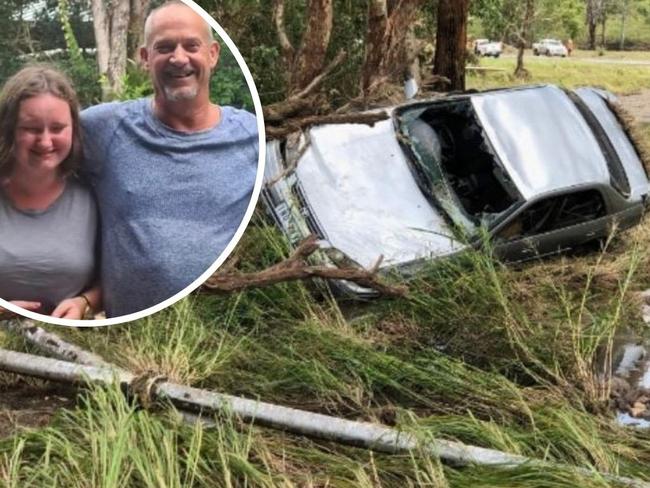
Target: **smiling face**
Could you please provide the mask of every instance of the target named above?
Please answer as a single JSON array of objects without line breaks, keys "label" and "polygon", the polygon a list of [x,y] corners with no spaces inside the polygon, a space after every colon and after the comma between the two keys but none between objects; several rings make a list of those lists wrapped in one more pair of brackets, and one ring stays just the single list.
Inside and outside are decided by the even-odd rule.
[{"label": "smiling face", "polygon": [[141,49],[141,56],[153,82],[156,95],[156,102],[164,108],[166,103],[198,100],[209,103],[209,82],[211,71],[216,65],[220,47],[210,36],[209,25],[188,6],[172,4],[155,11],[146,22],[145,33],[146,46]]},{"label": "smiling face", "polygon": [[72,148],[73,134],[73,124],[70,106],[66,101],[51,94],[47,93],[27,98],[20,103],[15,131],[14,146],[14,152],[15,162],[14,171],[57,170],[59,166],[70,154]]}]

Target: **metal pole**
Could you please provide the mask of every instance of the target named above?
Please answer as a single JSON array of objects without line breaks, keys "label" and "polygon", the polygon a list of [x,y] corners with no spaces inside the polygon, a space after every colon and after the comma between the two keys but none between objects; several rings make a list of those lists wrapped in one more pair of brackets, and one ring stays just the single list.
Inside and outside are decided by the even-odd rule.
[{"label": "metal pole", "polygon": [[[543,467],[551,464],[495,450],[466,445],[459,442],[440,440],[419,441],[414,435],[372,423],[353,421],[209,391],[166,382],[151,384],[151,396],[161,400],[168,400],[180,409],[204,413],[230,412],[246,421],[300,435],[328,440],[381,452],[394,453],[407,452],[418,449],[440,458],[442,461],[455,465],[477,464],[508,468],[525,464]],[[107,385],[118,383],[127,389],[135,382],[141,383],[142,379],[126,371],[110,367],[81,365],[33,355],[0,349],[0,369],[7,371],[58,381],[81,383],[91,382]],[[599,476],[633,488],[650,488],[650,484],[639,480],[599,473],[583,468],[574,468],[566,467],[587,476]]]}]

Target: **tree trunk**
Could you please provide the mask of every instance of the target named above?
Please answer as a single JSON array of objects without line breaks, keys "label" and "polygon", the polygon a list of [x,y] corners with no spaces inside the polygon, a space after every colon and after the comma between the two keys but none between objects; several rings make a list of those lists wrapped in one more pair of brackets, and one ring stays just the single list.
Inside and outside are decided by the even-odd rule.
[{"label": "tree trunk", "polygon": [[598,24],[601,24],[602,28],[601,43],[604,47],[604,30],[606,19],[606,0],[586,0],[586,21],[588,29],[588,39],[589,49],[594,50],[596,49],[596,32]]},{"label": "tree trunk", "polygon": [[301,39],[300,47],[296,51],[287,34],[284,23],[284,0],[273,0],[273,17],[284,63],[287,68],[286,73],[287,92],[289,96],[299,92],[309,85],[324,69],[326,54],[331,34],[333,17],[333,0],[309,0],[305,13],[306,26]]},{"label": "tree trunk", "polygon": [[[369,3],[368,14],[368,25],[366,35],[364,60],[361,81],[361,92],[366,95],[383,82],[396,82],[401,83],[405,71],[416,71],[417,48],[414,42],[410,42],[413,32],[413,28],[421,7],[423,0],[373,0]],[[420,73],[410,73],[416,79]]]},{"label": "tree trunk", "polygon": [[290,86],[290,93],[297,92],[306,87],[324,68],[326,54],[331,34],[333,17],[333,5],[332,0],[310,0],[306,13],[307,25],[302,37],[300,47],[296,55]]},{"label": "tree trunk", "polygon": [[621,30],[619,46],[619,50],[624,50],[626,30],[626,26],[627,16],[629,4],[629,0],[624,0],[621,15]]},{"label": "tree trunk", "polygon": [[387,44],[388,28],[388,9],[386,0],[370,0],[368,8],[367,27],[365,43],[365,49],[361,80],[361,92],[366,95],[373,83],[381,77],[380,68],[383,64],[385,49]]},{"label": "tree trunk", "polygon": [[588,45],[590,50],[595,50],[596,46],[596,29],[598,17],[597,10],[597,4],[598,0],[587,0],[586,9],[586,21],[588,29]]},{"label": "tree trunk", "polygon": [[521,30],[519,34],[517,62],[514,74],[517,77],[522,78],[526,78],[530,75],[524,66],[524,52],[528,36],[534,15],[535,4],[533,0],[526,0],[524,15],[522,22]]},{"label": "tree trunk", "polygon": [[139,59],[139,48],[144,45],[144,24],[151,0],[130,0],[130,14],[128,32],[128,58],[134,60]]},{"label": "tree trunk", "polygon": [[465,90],[465,67],[467,32],[467,23],[469,4],[469,0],[439,0],[436,40],[436,45],[433,74],[444,77],[450,80],[450,90]]},{"label": "tree trunk", "polygon": [[102,99],[106,101],[115,97],[121,90],[124,75],[126,71],[127,51],[127,38],[131,6],[129,0],[113,0],[109,3],[104,0],[92,0],[93,24],[97,50],[97,59],[100,75],[102,79]]}]

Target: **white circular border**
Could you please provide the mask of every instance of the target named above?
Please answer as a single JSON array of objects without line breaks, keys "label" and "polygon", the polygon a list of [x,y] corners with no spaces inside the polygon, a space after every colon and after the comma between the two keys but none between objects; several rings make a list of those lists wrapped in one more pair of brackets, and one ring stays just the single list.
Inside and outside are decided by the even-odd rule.
[{"label": "white circular border", "polygon": [[202,8],[192,0],[181,0],[189,7],[202,17],[217,33],[219,37],[228,47],[237,61],[240,68],[243,73],[252,96],[256,115],[258,130],[259,154],[257,173],[252,195],[246,212],[235,234],[229,243],[212,265],[192,283],[178,293],[158,304],[141,311],[114,318],[95,320],[79,320],[63,319],[35,313],[16,306],[0,298],[0,306],[25,317],[50,324],[74,327],[94,327],[114,325],[143,318],[159,311],[173,304],[186,296],[200,286],[206,279],[212,275],[231,253],[241,238],[251,218],[257,203],[261,189],[264,171],[266,149],[265,144],[265,129],[261,102],[251,73],[235,44],[217,22]]}]

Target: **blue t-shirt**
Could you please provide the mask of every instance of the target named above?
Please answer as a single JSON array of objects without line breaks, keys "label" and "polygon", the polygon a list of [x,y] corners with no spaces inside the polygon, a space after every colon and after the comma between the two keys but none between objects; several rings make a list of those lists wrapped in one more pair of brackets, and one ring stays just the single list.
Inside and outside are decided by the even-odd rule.
[{"label": "blue t-shirt", "polygon": [[251,198],[258,165],[258,133],[255,117],[248,112],[230,107],[221,107],[221,120],[213,129],[189,133],[176,131],[163,124],[153,115],[150,99],[102,104],[84,110],[81,115],[85,156],[84,171],[96,193],[100,212],[101,238],[101,280],[107,317],[119,316],[139,311],[157,304],[182,290],[199,277],[219,256],[233,237],[243,218]]}]

